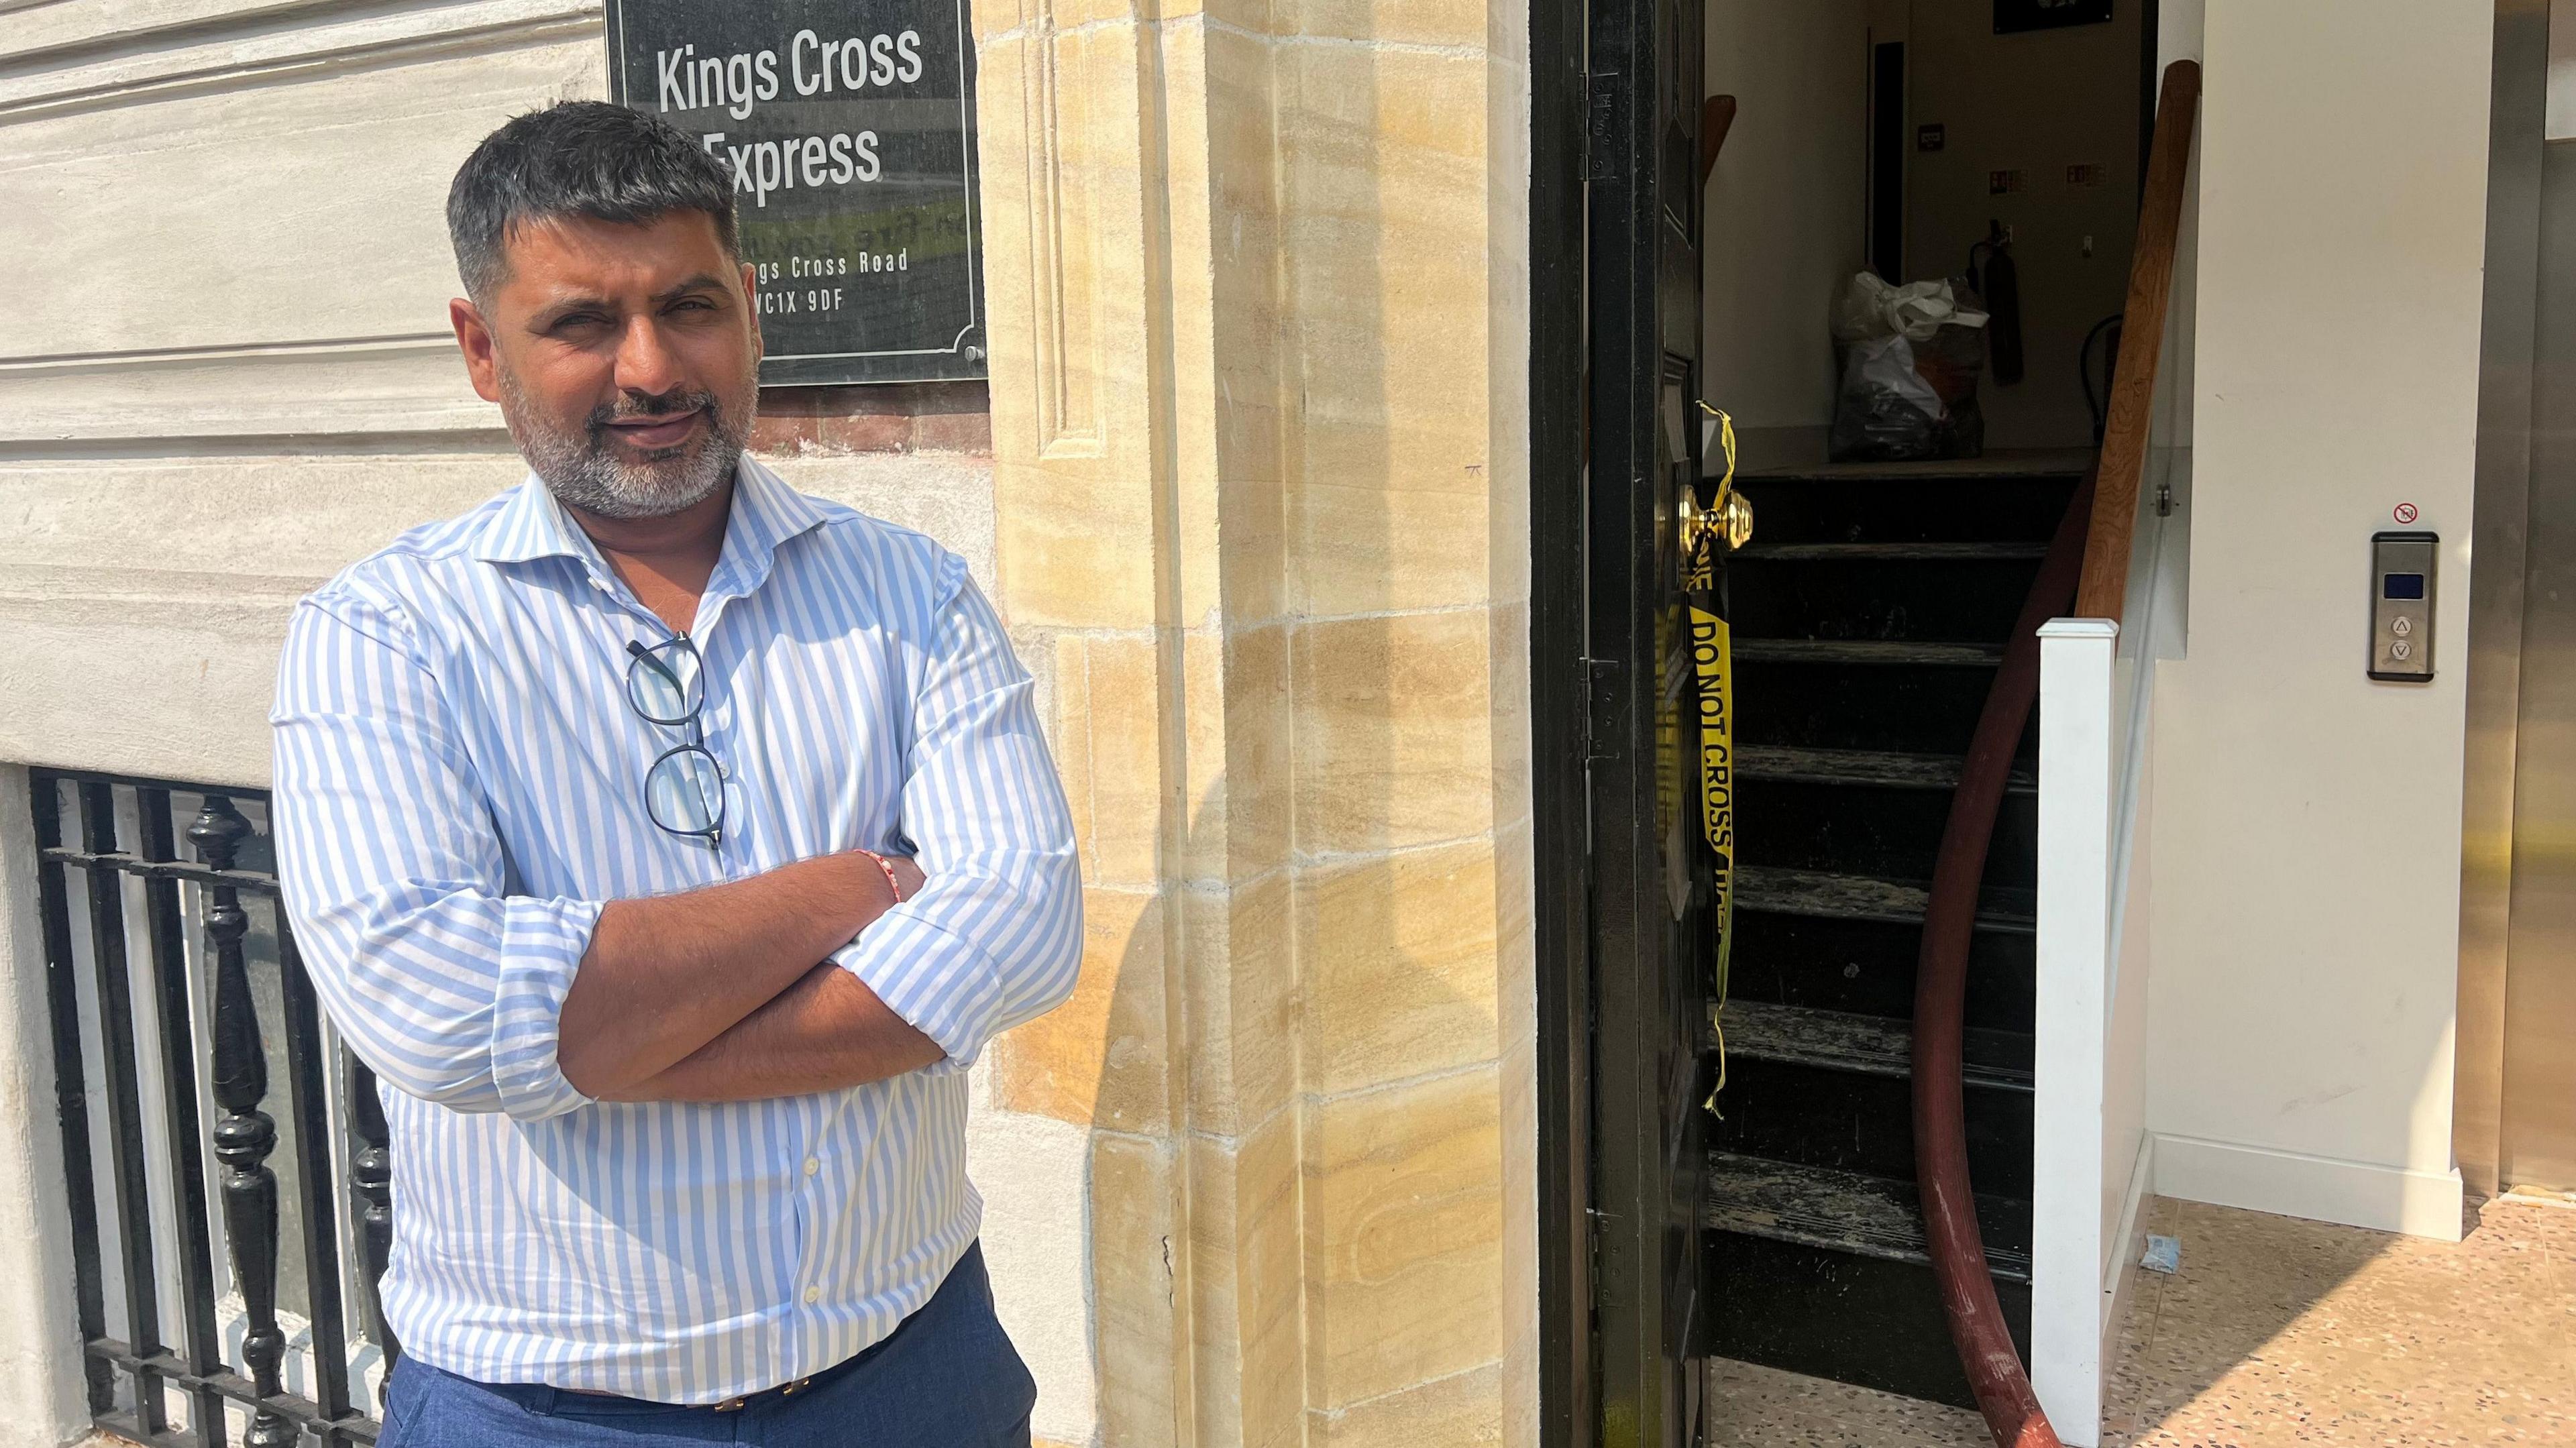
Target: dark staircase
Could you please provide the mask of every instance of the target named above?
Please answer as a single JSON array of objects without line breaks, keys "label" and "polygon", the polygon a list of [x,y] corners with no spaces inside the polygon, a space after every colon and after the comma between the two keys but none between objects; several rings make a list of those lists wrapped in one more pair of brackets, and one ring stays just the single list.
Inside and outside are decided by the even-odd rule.
[{"label": "dark staircase", "polygon": [[[1963,756],[2007,637],[2078,478],[2068,473],[1974,475],[1906,469],[1835,468],[1738,480],[1756,510],[1756,541],[1730,558],[1728,582],[1739,734],[1735,937],[1722,1032],[1726,1056],[1705,1204],[1714,1354],[1962,1406],[1974,1406],[1943,1318],[1920,1227],[1912,1141],[1909,1024],[1926,891]],[[2030,733],[1993,837],[1971,958],[1965,1092],[1972,1178],[1999,1298],[2028,1359],[2036,810]]]}]

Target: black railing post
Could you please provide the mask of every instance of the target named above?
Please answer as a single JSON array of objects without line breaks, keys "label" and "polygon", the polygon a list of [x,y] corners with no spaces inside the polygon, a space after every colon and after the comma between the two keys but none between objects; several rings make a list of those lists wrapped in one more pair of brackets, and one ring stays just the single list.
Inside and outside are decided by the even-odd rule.
[{"label": "black railing post", "polygon": [[388,1264],[393,1237],[389,1134],[374,1073],[352,1053],[348,1057],[346,1074],[350,1119],[360,1147],[351,1160],[350,1181],[358,1206],[363,1287],[362,1307],[367,1335],[382,1353],[384,1378],[387,1383],[401,1348],[384,1315],[380,1285]]},{"label": "black railing post", "polygon": [[[148,942],[161,1047],[161,1107],[167,1132],[171,1186],[178,1206],[174,1250],[179,1273],[185,1366],[198,1385],[190,1391],[190,1413],[200,1444],[223,1443],[223,1398],[208,1382],[222,1369],[221,1344],[215,1316],[214,1275],[197,1092],[198,1070],[192,993],[186,964],[185,923],[176,879],[148,877],[144,880]],[[146,787],[136,790],[140,859],[152,863],[177,862],[173,808],[169,790]]]},{"label": "black railing post", "polygon": [[[374,1076],[346,1055],[346,1103],[330,1099],[332,1039],[284,912],[275,872],[243,864],[262,841],[239,805],[267,802],[263,792],[38,768],[28,770],[58,1122],[71,1218],[70,1253],[91,1420],[121,1439],[173,1448],[227,1448],[232,1404],[249,1410],[248,1448],[364,1448],[381,1428],[352,1402],[343,1263],[362,1266],[358,1305],[388,1365],[399,1355],[378,1296],[391,1251],[392,1196],[387,1124]],[[286,1391],[280,1272],[301,1250],[314,1372],[309,1393]],[[238,1370],[227,1363],[219,1328],[212,1213],[219,1209],[247,1324]],[[262,1023],[251,971],[270,968],[255,929],[260,908],[272,910],[280,1000],[276,1022]],[[106,1266],[121,1259],[128,1332],[110,1333]],[[183,886],[196,886],[205,950],[191,960]],[[279,1043],[285,1116],[271,1119],[268,1041]],[[160,1029],[146,1041],[135,993],[149,997]],[[142,929],[129,930],[127,881],[140,885]],[[173,1388],[186,1396],[189,1422],[175,1425],[164,1398]],[[215,1121],[196,1104],[199,1074],[211,1076]],[[121,840],[128,796],[140,815],[134,839]],[[176,1304],[155,1272],[156,1261],[175,1273]],[[144,1092],[141,1069],[158,1064],[158,1091]],[[161,1341],[163,1317],[178,1322],[178,1345]],[[290,1184],[298,1241],[285,1242]],[[153,1216],[154,1198],[175,1210],[175,1224]],[[295,1170],[291,1185],[275,1162],[284,1148]],[[191,820],[173,796],[203,799]],[[201,987],[212,991],[212,1016],[200,1017]],[[211,1192],[204,1180],[209,1146],[217,1169]],[[87,885],[85,902],[70,898],[75,875]],[[180,825],[197,858],[180,859]]]},{"label": "black railing post", "polygon": [[[280,1395],[285,1338],[276,1313],[279,1224],[277,1181],[265,1162],[278,1141],[274,1123],[259,1107],[268,1090],[266,1064],[242,943],[249,923],[234,884],[207,885],[206,931],[215,966],[213,1091],[224,1113],[211,1132],[215,1154],[223,1168],[223,1210],[236,1282],[249,1314],[243,1354],[261,1403],[254,1410],[245,1448],[294,1448],[298,1430],[267,1401]],[[232,870],[238,847],[252,827],[225,795],[209,794],[186,834],[209,869]]]},{"label": "black railing post", "polygon": [[288,1100],[299,1159],[294,1183],[305,1275],[313,1374],[311,1397],[317,1415],[332,1422],[346,1417],[352,1404],[348,1378],[347,1327],[341,1296],[341,1261],[328,1088],[322,1012],[280,905],[274,914],[288,1073]]},{"label": "black railing post", "polygon": [[[128,1350],[137,1363],[147,1363],[162,1356],[160,1311],[129,961],[126,949],[124,876],[111,865],[96,864],[88,872],[90,943],[105,1079],[110,1152],[110,1178],[121,1247]],[[78,786],[83,848],[95,857],[118,852],[115,793],[111,784],[86,782]],[[134,1420],[147,1439],[167,1429],[166,1405],[160,1379],[149,1366],[134,1369]]]},{"label": "black railing post", "polygon": [[76,1314],[85,1346],[83,1366],[89,1408],[96,1419],[114,1408],[114,1372],[110,1363],[89,1349],[105,1337],[103,1269],[76,978],[78,967],[71,936],[67,881],[68,866],[46,855],[64,849],[62,784],[55,776],[31,776],[31,805],[40,860],[38,878],[56,1089],[55,1105],[63,1140],[63,1163],[70,1202]]}]

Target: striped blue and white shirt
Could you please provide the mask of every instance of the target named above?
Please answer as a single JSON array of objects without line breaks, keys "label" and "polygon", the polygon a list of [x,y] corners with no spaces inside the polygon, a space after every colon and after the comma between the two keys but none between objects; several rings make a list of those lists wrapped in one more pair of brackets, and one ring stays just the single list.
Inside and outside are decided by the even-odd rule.
[{"label": "striped blue and white shirt", "polygon": [[[978,1233],[981,1204],[963,1169],[968,1066],[992,1035],[1050,1009],[1071,991],[1082,945],[1080,894],[1069,814],[1035,717],[1030,680],[960,559],[919,535],[807,496],[746,459],[721,552],[690,633],[705,662],[704,741],[729,774],[722,848],[663,832],[645,813],[645,769],[684,735],[636,715],[622,695],[628,644],[669,638],[535,477],[464,517],[411,531],[301,602],[290,625],[275,702],[275,823],[286,904],[317,991],[345,1039],[380,1076],[392,1141],[395,1237],[383,1305],[404,1351],[463,1376],[704,1404],[807,1376],[877,1343],[927,1299]],[[947,1052],[938,1065],[846,1091],[732,1104],[608,1103],[584,1098],[557,1068],[559,1009],[605,901],[678,892],[855,846],[917,854],[928,884],[832,957]]]}]

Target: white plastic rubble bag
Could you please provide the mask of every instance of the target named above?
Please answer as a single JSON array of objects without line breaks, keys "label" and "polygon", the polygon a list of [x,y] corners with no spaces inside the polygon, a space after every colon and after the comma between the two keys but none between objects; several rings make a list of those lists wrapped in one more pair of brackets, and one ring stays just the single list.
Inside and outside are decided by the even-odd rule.
[{"label": "white plastic rubble bag", "polygon": [[1893,460],[1973,456],[1982,449],[1982,419],[1975,402],[1975,377],[1983,362],[1986,312],[1963,304],[1951,282],[1937,279],[1895,287],[1867,271],[1856,274],[1837,303],[1831,331],[1844,359],[1829,451],[1835,460]]}]

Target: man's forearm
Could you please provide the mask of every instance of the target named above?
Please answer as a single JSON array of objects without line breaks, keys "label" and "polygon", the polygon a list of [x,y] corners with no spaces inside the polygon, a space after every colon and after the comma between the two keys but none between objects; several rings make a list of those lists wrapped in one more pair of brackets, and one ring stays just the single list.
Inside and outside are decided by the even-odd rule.
[{"label": "man's forearm", "polygon": [[670,1068],[645,1081],[610,1094],[610,1099],[715,1102],[770,1098],[844,1089],[930,1065],[944,1056],[939,1046],[888,1008],[863,981],[837,964],[825,962]]},{"label": "man's forearm", "polygon": [[603,911],[562,1006],[557,1060],[566,1078],[586,1096],[615,1097],[673,1067],[787,989],[893,903],[884,872],[865,855],[839,854],[799,862],[742,880],[670,896],[611,902]]}]

